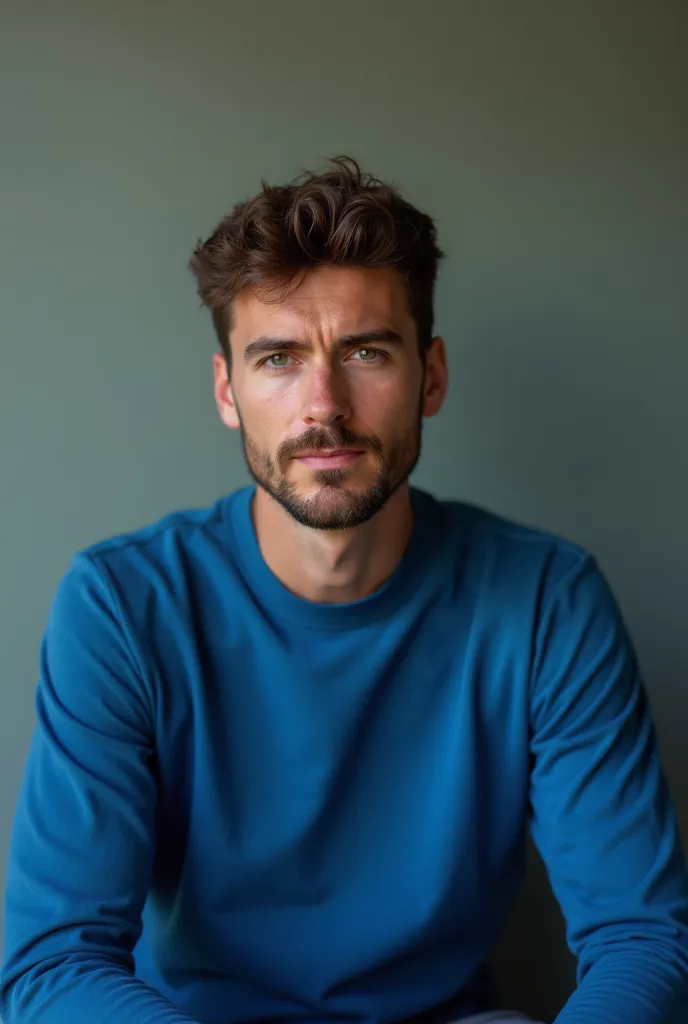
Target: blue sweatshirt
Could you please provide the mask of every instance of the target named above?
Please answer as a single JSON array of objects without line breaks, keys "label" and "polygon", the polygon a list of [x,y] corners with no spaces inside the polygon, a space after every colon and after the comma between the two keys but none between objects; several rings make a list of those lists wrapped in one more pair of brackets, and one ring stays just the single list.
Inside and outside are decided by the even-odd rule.
[{"label": "blue sweatshirt", "polygon": [[77,556],[57,591],[42,648],[36,727],[15,820],[9,869],[0,1011],[6,1024],[198,1024],[419,1021],[440,1024],[489,1007],[491,996],[483,964],[496,941],[523,875],[525,830],[530,824],[566,919],[569,945],[579,959],[579,985],[556,1024],[684,1024],[688,1017],[688,884],[675,821],[636,660],[613,598],[592,557],[573,545],[462,503],[440,502],[414,488],[414,532],[404,558],[384,587],[363,600],[337,605],[308,602],[289,592],[263,562],[251,520],[251,487],[204,510],[172,515],[153,527],[100,544]]}]

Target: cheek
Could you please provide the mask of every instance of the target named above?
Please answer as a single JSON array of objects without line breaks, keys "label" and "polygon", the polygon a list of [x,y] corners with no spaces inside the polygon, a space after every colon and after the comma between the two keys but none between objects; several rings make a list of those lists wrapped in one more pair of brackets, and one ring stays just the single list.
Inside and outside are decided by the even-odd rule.
[{"label": "cheek", "polygon": [[259,389],[249,389],[244,393],[240,408],[246,427],[255,432],[267,435],[280,430],[289,420],[294,402],[285,389],[272,386]]},{"label": "cheek", "polygon": [[295,403],[288,396],[273,391],[270,395],[253,396],[242,409],[245,433],[255,447],[268,454],[274,456],[282,443],[303,431],[304,426],[298,422],[295,412]]},{"label": "cheek", "polygon": [[361,388],[356,397],[354,408],[355,418],[367,423],[375,432],[389,436],[395,435],[416,421],[421,398],[419,381],[402,379],[397,379],[381,382],[375,387]]}]

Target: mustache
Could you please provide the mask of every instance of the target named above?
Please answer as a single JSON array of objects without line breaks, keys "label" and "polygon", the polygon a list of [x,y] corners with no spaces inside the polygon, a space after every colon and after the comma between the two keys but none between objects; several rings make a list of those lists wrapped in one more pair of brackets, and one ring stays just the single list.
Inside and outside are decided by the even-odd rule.
[{"label": "mustache", "polygon": [[327,429],[313,427],[298,437],[282,442],[278,449],[278,460],[283,461],[293,458],[306,451],[320,451],[332,449],[348,448],[367,451],[380,456],[383,451],[383,445],[375,435],[360,435],[343,426],[338,426]]}]

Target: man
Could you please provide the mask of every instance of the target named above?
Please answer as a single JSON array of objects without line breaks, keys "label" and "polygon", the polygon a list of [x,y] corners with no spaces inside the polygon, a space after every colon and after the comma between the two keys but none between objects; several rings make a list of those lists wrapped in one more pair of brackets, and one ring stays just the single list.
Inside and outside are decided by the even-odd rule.
[{"label": "man", "polygon": [[463,503],[441,502],[408,484],[420,453],[421,421],[441,408],[448,382],[444,344],[433,332],[433,291],[440,252],[432,220],[343,157],[325,173],[263,190],[224,219],[191,259],[200,294],[212,314],[222,350],[214,358],[215,401],[224,424],[239,429],[255,487],[79,553],[57,591],[42,648],[36,729],[17,812],[8,877],[6,943],[0,1010],[6,1024],[233,1024],[237,1022],[386,1022],[515,1021],[496,1011],[485,965],[523,875],[525,827],[529,822],[566,918],[570,946],[579,959],[579,984],[556,1024],[678,1024],[688,1019],[688,885],[677,829],[635,656],[611,592],[591,556],[574,545]]}]

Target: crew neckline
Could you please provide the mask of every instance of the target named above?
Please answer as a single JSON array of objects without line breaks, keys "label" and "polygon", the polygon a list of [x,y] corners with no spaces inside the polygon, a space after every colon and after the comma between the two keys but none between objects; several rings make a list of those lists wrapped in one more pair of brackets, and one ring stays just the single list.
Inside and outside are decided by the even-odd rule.
[{"label": "crew neckline", "polygon": [[366,597],[349,602],[333,603],[311,601],[291,592],[269,568],[261,552],[252,516],[252,505],[257,488],[254,484],[235,492],[227,499],[227,517],[237,556],[249,584],[272,613],[307,626],[336,630],[369,623],[394,614],[419,587],[422,580],[430,575],[427,559],[436,518],[437,502],[430,494],[413,487],[409,488],[413,514],[413,525],[410,539],[398,565],[382,586]]}]

